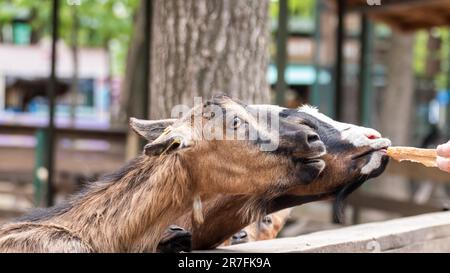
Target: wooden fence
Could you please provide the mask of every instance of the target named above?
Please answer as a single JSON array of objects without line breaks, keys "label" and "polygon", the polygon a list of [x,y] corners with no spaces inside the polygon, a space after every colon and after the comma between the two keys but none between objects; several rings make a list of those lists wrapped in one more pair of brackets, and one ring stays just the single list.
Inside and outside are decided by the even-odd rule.
[{"label": "wooden fence", "polygon": [[296,237],[254,242],[250,243],[219,248],[214,252],[282,252],[286,253],[309,252],[317,252],[321,253],[326,252],[450,252],[450,212],[440,212],[380,222],[358,225],[332,230],[322,231]]}]

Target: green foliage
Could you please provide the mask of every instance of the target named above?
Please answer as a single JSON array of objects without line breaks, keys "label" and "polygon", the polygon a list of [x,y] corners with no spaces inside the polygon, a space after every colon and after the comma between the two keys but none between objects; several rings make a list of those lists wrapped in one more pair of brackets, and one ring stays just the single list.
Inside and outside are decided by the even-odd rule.
[{"label": "green foliage", "polygon": [[425,73],[426,68],[427,48],[428,35],[426,31],[420,31],[416,34],[415,41],[413,52],[413,65],[414,71],[416,75],[423,76]]},{"label": "green foliage", "polygon": [[439,34],[442,38],[442,45],[441,49],[439,53],[439,59],[442,60],[441,72],[437,75],[436,82],[438,88],[441,89],[446,89],[450,88],[450,36],[450,32],[448,28],[440,28],[439,30]]},{"label": "green foliage", "polygon": [[[74,22],[73,9],[77,9],[78,20],[79,24],[78,33],[78,45],[85,47],[103,47],[112,50],[113,62],[113,74],[121,74],[124,69],[124,59],[132,32],[133,24],[133,16],[139,4],[140,0],[81,0],[81,6],[69,5],[67,0],[60,0],[60,22],[60,36],[67,44],[71,44],[71,30]],[[26,13],[31,16],[31,24],[35,32],[41,37],[46,37],[50,36],[51,26],[51,1],[47,0],[2,0],[0,3],[0,25],[9,22],[22,14]],[[110,47],[111,42],[114,46]]]},{"label": "green foliage", "polygon": [[[288,3],[289,15],[293,17],[300,17],[308,19],[312,19],[314,18],[315,6],[316,0],[288,0]],[[270,5],[270,14],[271,18],[278,18],[279,6],[278,0],[271,0]]]},{"label": "green foliage", "polygon": [[[442,44],[440,49],[436,55],[441,61],[441,71],[437,74],[435,79],[436,83],[436,87],[439,89],[443,89],[447,88],[449,79],[448,78],[450,66],[450,31],[444,27],[433,29],[433,32],[442,39]],[[435,54],[435,52],[430,52],[428,48],[428,43],[429,31],[417,31],[414,47],[414,54],[413,59],[414,71],[417,76],[424,76],[426,69],[426,62],[429,54]]]},{"label": "green foliage", "polygon": [[291,15],[292,16],[296,17],[294,16],[302,17],[310,19],[314,18],[315,6],[316,0],[290,0],[288,6],[289,4],[289,11]]}]

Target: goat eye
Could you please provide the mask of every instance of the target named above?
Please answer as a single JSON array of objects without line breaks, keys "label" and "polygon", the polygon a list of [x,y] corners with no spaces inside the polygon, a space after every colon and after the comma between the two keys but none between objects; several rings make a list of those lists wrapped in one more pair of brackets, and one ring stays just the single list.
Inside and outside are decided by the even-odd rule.
[{"label": "goat eye", "polygon": [[241,124],[241,119],[237,117],[234,117],[232,124],[233,129],[237,129]]},{"label": "goat eye", "polygon": [[299,123],[302,125],[308,126],[309,127],[315,130],[317,130],[317,126],[312,122],[307,120],[303,120]]},{"label": "goat eye", "polygon": [[265,216],[262,220],[263,223],[267,225],[268,225],[272,224],[272,220],[271,217],[267,216]]}]

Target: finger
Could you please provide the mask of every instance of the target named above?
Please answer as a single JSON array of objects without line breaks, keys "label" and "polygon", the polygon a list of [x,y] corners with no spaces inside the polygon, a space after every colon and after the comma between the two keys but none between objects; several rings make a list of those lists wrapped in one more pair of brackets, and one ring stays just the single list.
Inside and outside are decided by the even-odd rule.
[{"label": "finger", "polygon": [[438,157],[437,160],[437,164],[438,168],[444,171],[449,172],[450,172],[450,159],[448,158]]},{"label": "finger", "polygon": [[450,157],[450,140],[448,143],[440,145],[437,148],[437,152],[438,156],[445,157]]}]

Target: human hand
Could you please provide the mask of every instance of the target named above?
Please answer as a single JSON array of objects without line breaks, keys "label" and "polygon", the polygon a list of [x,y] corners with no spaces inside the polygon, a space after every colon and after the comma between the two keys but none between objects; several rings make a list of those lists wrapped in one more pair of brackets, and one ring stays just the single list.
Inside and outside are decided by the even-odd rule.
[{"label": "human hand", "polygon": [[437,162],[438,168],[444,171],[449,172],[450,172],[450,141],[446,143],[438,146],[437,149],[437,153],[438,157],[437,158]]}]

